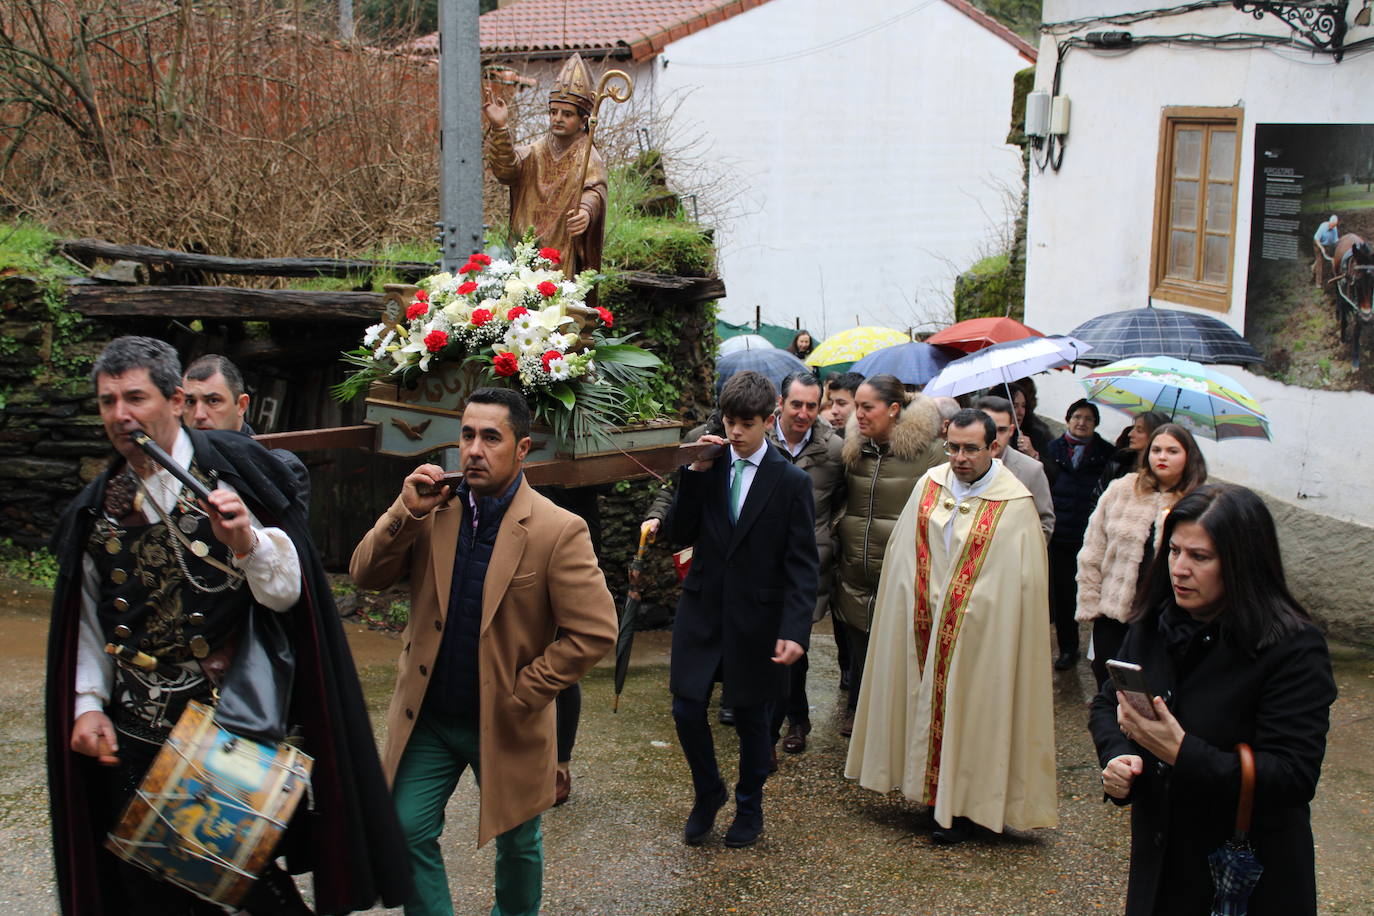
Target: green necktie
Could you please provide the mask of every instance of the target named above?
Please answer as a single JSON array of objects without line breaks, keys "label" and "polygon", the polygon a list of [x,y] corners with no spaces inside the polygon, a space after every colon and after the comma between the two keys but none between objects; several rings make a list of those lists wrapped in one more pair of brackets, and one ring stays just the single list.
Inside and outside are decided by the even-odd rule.
[{"label": "green necktie", "polygon": [[730,501],[732,523],[738,520],[744,472],[745,467],[750,463],[744,458],[739,458],[734,464],[734,476],[731,484]]}]

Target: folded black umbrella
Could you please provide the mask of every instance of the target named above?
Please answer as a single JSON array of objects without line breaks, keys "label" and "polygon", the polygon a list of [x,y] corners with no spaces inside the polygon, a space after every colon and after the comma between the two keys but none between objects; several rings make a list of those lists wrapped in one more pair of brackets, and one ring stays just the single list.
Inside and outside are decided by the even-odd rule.
[{"label": "folded black umbrella", "polygon": [[615,660],[613,712],[618,712],[619,701],[627,675],[635,629],[641,606],[640,579],[642,574],[645,549],[650,539],[649,532],[642,529],[637,551],[627,573],[630,585],[625,602],[620,615]]}]

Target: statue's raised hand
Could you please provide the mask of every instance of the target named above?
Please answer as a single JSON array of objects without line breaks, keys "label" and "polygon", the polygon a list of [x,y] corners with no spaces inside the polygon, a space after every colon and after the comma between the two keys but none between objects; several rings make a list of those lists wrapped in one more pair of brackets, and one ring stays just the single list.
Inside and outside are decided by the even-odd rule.
[{"label": "statue's raised hand", "polygon": [[499,96],[492,96],[483,107],[483,111],[488,121],[495,128],[500,129],[505,127],[508,121],[509,113],[509,107],[505,100]]}]

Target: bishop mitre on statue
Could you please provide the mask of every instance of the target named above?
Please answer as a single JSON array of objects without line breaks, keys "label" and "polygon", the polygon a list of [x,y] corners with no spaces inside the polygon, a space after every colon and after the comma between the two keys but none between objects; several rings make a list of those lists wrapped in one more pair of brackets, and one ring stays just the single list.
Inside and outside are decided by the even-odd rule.
[{"label": "bishop mitre on statue", "polygon": [[539,244],[562,251],[566,267],[570,256],[576,271],[600,267],[608,182],[603,160],[593,145],[589,152],[588,120],[592,112],[594,91],[588,71],[580,55],[575,53],[565,63],[548,98],[549,131],[527,145],[515,146],[508,127],[509,107],[499,95],[491,98],[482,108],[490,128],[486,136],[485,158],[495,178],[510,188],[510,226],[513,239],[520,239],[531,227]]}]

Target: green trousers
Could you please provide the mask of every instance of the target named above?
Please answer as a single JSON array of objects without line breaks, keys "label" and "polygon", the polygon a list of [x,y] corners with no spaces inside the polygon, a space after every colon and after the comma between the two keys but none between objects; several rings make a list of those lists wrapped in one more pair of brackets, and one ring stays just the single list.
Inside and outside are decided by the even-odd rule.
[{"label": "green trousers", "polygon": [[[392,794],[401,826],[408,842],[414,889],[404,908],[406,916],[452,916],[454,909],[438,839],[443,830],[445,808],[465,768],[470,766],[480,786],[479,739],[476,720],[452,717],[422,707],[398,767]],[[542,895],[543,852],[539,815],[496,837],[495,878],[495,902],[490,916],[534,916],[539,912]]]}]

